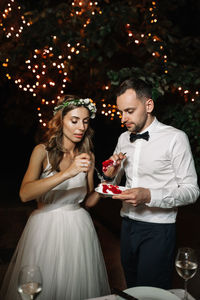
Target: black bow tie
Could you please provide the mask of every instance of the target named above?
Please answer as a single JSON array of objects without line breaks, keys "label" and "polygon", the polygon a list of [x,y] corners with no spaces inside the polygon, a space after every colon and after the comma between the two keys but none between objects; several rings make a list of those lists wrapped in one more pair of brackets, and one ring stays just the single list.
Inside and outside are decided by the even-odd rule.
[{"label": "black bow tie", "polygon": [[137,134],[131,133],[130,136],[130,141],[131,143],[135,141],[137,139],[144,139],[148,141],[149,139],[149,132],[147,131],[142,134]]}]

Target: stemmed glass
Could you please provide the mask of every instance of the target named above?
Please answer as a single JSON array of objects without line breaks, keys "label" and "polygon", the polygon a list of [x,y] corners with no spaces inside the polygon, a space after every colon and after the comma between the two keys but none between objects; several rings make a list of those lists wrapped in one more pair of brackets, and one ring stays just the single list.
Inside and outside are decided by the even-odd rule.
[{"label": "stemmed glass", "polygon": [[42,288],[42,277],[39,266],[33,265],[27,265],[21,268],[18,278],[18,291],[21,296],[22,300],[29,300],[36,299],[37,295],[41,292]]},{"label": "stemmed glass", "polygon": [[194,250],[188,247],[183,247],[178,249],[178,252],[175,260],[175,264],[177,272],[184,280],[184,300],[188,300],[187,285],[188,280],[192,278],[195,274],[197,270],[198,265],[196,256]]}]

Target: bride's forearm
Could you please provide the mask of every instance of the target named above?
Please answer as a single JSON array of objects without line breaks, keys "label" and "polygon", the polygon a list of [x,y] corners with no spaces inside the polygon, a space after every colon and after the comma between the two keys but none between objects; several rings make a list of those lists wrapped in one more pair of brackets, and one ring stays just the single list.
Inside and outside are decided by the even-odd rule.
[{"label": "bride's forearm", "polygon": [[90,193],[86,198],[85,202],[85,206],[88,208],[92,207],[96,205],[100,199],[100,197],[99,193],[98,193],[94,191]]},{"label": "bride's forearm", "polygon": [[22,202],[25,202],[33,200],[38,197],[44,194],[56,186],[61,183],[65,180],[71,177],[69,176],[67,176],[66,172],[59,172],[49,177],[36,180],[32,181],[28,181],[26,182],[21,185],[19,194]]}]

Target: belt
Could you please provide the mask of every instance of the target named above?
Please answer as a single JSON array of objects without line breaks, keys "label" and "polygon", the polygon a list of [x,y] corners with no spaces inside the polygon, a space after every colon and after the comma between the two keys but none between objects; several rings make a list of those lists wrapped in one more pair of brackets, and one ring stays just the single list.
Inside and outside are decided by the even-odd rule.
[{"label": "belt", "polygon": [[47,212],[55,212],[59,210],[64,211],[72,211],[77,210],[81,208],[79,204],[77,203],[75,204],[67,204],[62,206],[56,207],[56,205],[54,204],[46,204],[41,208],[36,210],[35,212],[39,213],[42,212],[40,213]]}]

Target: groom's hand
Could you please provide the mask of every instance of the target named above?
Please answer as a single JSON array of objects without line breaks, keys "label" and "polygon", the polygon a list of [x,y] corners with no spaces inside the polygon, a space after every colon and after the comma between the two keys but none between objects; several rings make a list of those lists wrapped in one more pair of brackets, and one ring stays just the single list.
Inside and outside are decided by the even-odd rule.
[{"label": "groom's hand", "polygon": [[112,178],[116,175],[118,170],[121,165],[122,160],[126,158],[126,156],[121,152],[118,154],[114,154],[108,159],[113,161],[113,164],[109,165],[106,171],[104,171],[104,174],[108,177]]},{"label": "groom's hand", "polygon": [[137,206],[141,204],[150,203],[151,199],[151,194],[149,189],[138,187],[139,188],[134,188],[128,189],[124,191],[120,194],[116,195],[111,198],[115,199],[119,199],[127,203],[129,203],[136,207]]}]

